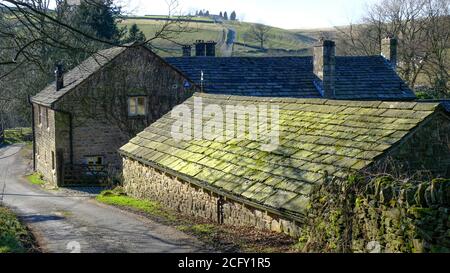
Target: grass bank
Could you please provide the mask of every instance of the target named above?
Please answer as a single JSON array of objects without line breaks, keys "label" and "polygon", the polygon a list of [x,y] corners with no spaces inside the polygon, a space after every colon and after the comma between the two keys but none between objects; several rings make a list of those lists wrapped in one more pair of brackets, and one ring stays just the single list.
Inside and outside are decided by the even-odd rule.
[{"label": "grass bank", "polygon": [[119,190],[107,190],[98,195],[96,199],[100,202],[105,204],[114,206],[126,209],[130,209],[139,212],[144,213],[151,216],[155,216],[160,218],[164,218],[168,220],[175,220],[175,217],[170,213],[162,209],[162,207],[156,202],[151,201],[147,200],[139,200],[128,196]]},{"label": "grass bank", "polygon": [[240,252],[265,253],[272,252],[276,253],[291,252],[299,252],[295,245],[297,241],[286,235],[264,231],[259,231],[252,227],[246,228],[242,228],[222,225],[201,219],[186,216],[165,208],[157,202],[149,200],[139,200],[126,195],[119,187],[118,189],[105,191],[98,195],[96,199],[100,202],[109,205],[115,206],[122,209],[134,212],[153,220],[174,227],[179,230],[195,237],[207,245],[212,247],[220,251],[232,253]]},{"label": "grass bank", "polygon": [[13,129],[5,129],[4,134],[4,144],[9,145],[23,143],[30,145],[31,145],[32,137],[32,132],[31,128],[17,128]]},{"label": "grass bank", "polygon": [[34,173],[26,177],[29,183],[40,186],[44,185],[45,183],[44,179],[42,175],[38,173]]},{"label": "grass bank", "polygon": [[0,206],[0,253],[22,253],[37,252],[34,240],[30,233],[26,228],[9,209]]}]

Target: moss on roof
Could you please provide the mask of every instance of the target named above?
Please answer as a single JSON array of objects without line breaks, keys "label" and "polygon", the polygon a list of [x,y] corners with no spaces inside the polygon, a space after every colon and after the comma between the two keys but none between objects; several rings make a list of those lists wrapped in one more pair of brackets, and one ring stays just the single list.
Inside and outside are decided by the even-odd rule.
[{"label": "moss on roof", "polygon": [[[193,109],[194,98],[202,98],[204,105],[212,104],[220,105],[224,110],[226,105],[258,105],[279,106],[280,126],[280,144],[276,150],[268,152],[262,149],[262,142],[247,140],[207,140],[175,141],[170,132],[175,121],[169,113],[142,132],[119,150],[122,154],[142,162],[152,164],[204,183],[213,188],[277,210],[301,213],[305,208],[307,197],[313,184],[324,178],[325,171],[330,176],[344,177],[351,171],[357,171],[367,167],[403,138],[437,109],[439,103],[356,101],[336,101],[317,99],[293,99],[242,97],[217,95],[197,94],[182,104]],[[199,123],[199,117],[195,116],[194,122]],[[208,119],[203,119],[204,126]]]}]

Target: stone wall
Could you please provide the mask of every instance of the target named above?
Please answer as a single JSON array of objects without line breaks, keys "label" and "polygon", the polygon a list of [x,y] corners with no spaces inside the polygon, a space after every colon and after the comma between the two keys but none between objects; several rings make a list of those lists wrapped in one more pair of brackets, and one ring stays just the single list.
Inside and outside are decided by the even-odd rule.
[{"label": "stone wall", "polygon": [[[143,199],[148,199],[160,202],[163,205],[188,216],[198,217],[221,223],[228,225],[254,227],[263,230],[270,230],[288,234],[297,238],[300,234],[300,228],[295,222],[251,207],[247,205],[224,198],[219,195],[195,186],[191,183],[185,182],[131,159],[125,158],[123,164],[124,188],[127,194],[136,198]],[[223,204],[220,210],[219,203]],[[221,211],[220,215],[217,211]]]},{"label": "stone wall", "polygon": [[[420,127],[418,131],[398,147],[394,149],[388,154],[388,158],[392,159],[400,164],[398,168],[411,174],[418,172],[423,172],[431,174],[434,177],[450,178],[450,118],[441,113],[437,113],[435,117],[421,127]],[[400,170],[392,170],[393,173],[397,173]]]},{"label": "stone wall", "polygon": [[366,252],[381,253],[450,252],[450,180],[438,179],[422,182],[402,181],[386,176],[372,177],[352,176],[347,180],[333,180],[316,186],[311,195],[311,207],[308,212],[309,220],[300,241],[304,247],[303,251],[314,252]]},{"label": "stone wall", "polygon": [[[56,150],[55,127],[55,112],[48,108],[34,104],[35,128],[34,127],[35,132],[36,154],[35,153],[36,165],[36,170],[44,176],[47,181],[54,185],[58,184],[57,183],[57,176],[56,169],[53,169],[52,162],[52,156],[54,155],[56,161]],[[39,109],[41,109],[41,122],[39,122]],[[45,116],[48,112],[48,118]]]}]

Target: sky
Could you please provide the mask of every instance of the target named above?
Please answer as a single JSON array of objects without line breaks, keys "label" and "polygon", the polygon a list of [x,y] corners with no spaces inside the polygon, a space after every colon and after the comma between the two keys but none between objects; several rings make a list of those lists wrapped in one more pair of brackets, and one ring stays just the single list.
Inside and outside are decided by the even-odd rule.
[{"label": "sky", "polygon": [[[364,13],[367,3],[375,2],[378,0],[179,0],[179,6],[176,12],[184,14],[195,13],[195,10],[205,9],[210,11],[210,13],[217,14],[221,11],[228,11],[228,15],[235,9],[239,19],[249,22],[261,23],[287,29],[299,29],[324,28],[336,26],[346,25],[352,22],[356,22]],[[168,0],[123,0],[127,10],[136,15],[164,15],[168,14]]]}]

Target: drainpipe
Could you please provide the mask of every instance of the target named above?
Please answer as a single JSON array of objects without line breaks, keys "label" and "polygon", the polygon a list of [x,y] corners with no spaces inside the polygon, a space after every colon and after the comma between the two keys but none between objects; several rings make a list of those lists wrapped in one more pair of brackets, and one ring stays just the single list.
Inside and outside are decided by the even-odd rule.
[{"label": "drainpipe", "polygon": [[28,101],[31,106],[32,112],[32,127],[33,149],[33,171],[36,171],[36,146],[35,129],[35,118],[34,105],[31,101],[31,97],[32,96],[28,95]]}]

